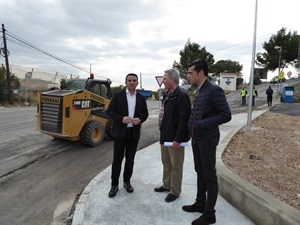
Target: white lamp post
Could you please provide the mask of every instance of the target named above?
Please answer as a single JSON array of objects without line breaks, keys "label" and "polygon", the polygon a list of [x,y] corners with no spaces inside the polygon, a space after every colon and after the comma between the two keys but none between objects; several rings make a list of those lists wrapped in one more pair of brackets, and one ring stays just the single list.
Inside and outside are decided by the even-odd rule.
[{"label": "white lamp post", "polygon": [[276,46],[273,48],[279,51],[279,60],[278,64],[279,62],[278,69],[278,74],[277,89],[277,95],[279,95],[279,81],[280,69],[281,55],[282,48],[280,46]]},{"label": "white lamp post", "polygon": [[300,62],[298,59],[295,59],[294,62],[294,66],[296,70],[297,78],[300,78],[300,64],[299,66]]},{"label": "white lamp post", "polygon": [[32,76],[32,72],[27,72],[25,75],[25,105],[28,105],[27,98],[27,81],[29,78],[30,80]]},{"label": "white lamp post", "polygon": [[252,104],[253,98],[252,100],[252,95],[254,80],[254,71],[255,57],[256,43],[256,39],[257,21],[257,16],[258,0],[256,0],[255,6],[254,29],[253,35],[252,54],[251,69],[250,74],[250,78],[249,97],[248,107],[247,126],[247,130],[250,131],[251,131],[252,112]]}]

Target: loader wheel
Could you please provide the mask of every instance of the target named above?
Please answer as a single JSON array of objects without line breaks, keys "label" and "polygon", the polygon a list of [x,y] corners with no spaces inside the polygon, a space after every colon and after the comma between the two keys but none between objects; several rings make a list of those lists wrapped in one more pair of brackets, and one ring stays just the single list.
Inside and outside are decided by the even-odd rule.
[{"label": "loader wheel", "polygon": [[112,132],[113,120],[109,119],[106,125],[106,134],[109,139],[113,140]]},{"label": "loader wheel", "polygon": [[93,146],[99,146],[102,142],[105,134],[104,130],[104,126],[100,123],[96,121],[90,121],[86,123],[83,128],[80,135],[81,141],[84,145],[95,147]]}]

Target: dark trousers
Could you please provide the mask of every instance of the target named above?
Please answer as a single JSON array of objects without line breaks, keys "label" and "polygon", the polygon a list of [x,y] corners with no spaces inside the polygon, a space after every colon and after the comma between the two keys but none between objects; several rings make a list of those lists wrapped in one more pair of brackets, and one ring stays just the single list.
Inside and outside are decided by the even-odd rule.
[{"label": "dark trousers", "polygon": [[255,96],[253,96],[252,99],[252,106],[255,106]]},{"label": "dark trousers", "polygon": [[267,100],[268,106],[272,106],[272,95],[267,95]]},{"label": "dark trousers", "polygon": [[213,137],[215,138],[210,138],[203,140],[198,141],[192,140],[192,147],[193,151],[194,161],[195,170],[197,174],[197,193],[196,202],[201,204],[205,204],[205,213],[210,214],[215,214],[215,207],[217,199],[218,193],[218,182],[217,178],[215,164],[216,166],[216,148],[219,141],[219,137]]},{"label": "dark trousers", "polygon": [[246,105],[246,96],[242,96],[242,104],[240,105]]},{"label": "dark trousers", "polygon": [[112,186],[118,186],[120,173],[121,172],[122,162],[125,154],[125,163],[123,175],[123,181],[126,182],[130,182],[131,177],[133,172],[135,153],[136,154],[137,147],[139,140],[133,140],[132,137],[132,128],[127,128],[127,132],[126,137],[125,139],[119,139],[115,138],[114,141],[114,153],[112,167],[112,173],[111,177],[112,181]]}]

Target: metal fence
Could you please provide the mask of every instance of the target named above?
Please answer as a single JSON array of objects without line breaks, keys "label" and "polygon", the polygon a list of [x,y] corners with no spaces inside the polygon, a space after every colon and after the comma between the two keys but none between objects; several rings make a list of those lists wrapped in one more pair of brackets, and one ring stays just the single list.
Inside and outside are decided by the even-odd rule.
[{"label": "metal fence", "polygon": [[25,79],[25,74],[29,72],[33,73],[32,74],[32,79],[38,79],[47,81],[55,83],[59,83],[61,79],[69,79],[77,77],[79,77],[79,75],[69,74],[57,72],[47,71],[36,68],[22,67],[14,65],[10,65],[10,72],[16,76],[20,79]]}]

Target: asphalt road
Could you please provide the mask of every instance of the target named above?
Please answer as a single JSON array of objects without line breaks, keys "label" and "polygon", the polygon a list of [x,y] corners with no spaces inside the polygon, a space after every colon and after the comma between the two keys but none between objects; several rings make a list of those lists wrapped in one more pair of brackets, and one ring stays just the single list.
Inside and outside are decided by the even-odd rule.
[{"label": "asphalt road", "polygon": [[[109,166],[112,160],[112,141],[105,139],[101,146],[92,148],[84,146],[78,142],[70,142],[53,138],[48,136],[34,131],[35,117],[35,108],[16,108],[14,109],[0,108],[0,124],[1,132],[0,147],[1,151],[0,164],[0,200],[0,224],[11,225],[21,224],[23,225],[66,224],[66,220],[69,216],[73,204],[77,197],[91,180],[101,171]],[[151,114],[148,119],[144,124],[140,141],[138,148],[141,149],[157,141],[159,135],[157,126],[158,102],[149,102],[148,107]]]},{"label": "asphalt road", "polygon": [[278,104],[271,108],[270,109],[271,112],[279,113],[292,116],[300,116],[300,105],[299,103],[295,104],[287,103],[280,103],[282,104]]},{"label": "asphalt road", "polygon": [[[1,224],[10,225],[22,224],[23,225],[59,225],[66,224],[74,202],[88,183],[100,172],[111,164],[112,158],[112,141],[105,139],[100,147],[90,148],[82,145],[78,142],[71,142],[55,139],[46,135],[34,131],[35,125],[35,107],[25,107],[23,108],[0,108],[0,200],[0,218]],[[159,135],[157,124],[157,120],[159,104],[155,102],[148,101],[150,116],[143,126],[139,149],[158,141]],[[226,96],[233,114],[241,112],[247,112],[247,107],[240,105],[241,101],[240,92],[238,91]],[[266,107],[266,99],[265,90],[270,85],[258,85],[257,88],[259,95],[255,102],[254,110],[262,107]],[[276,93],[276,86],[274,90]],[[102,190],[106,192],[109,190]]]}]

